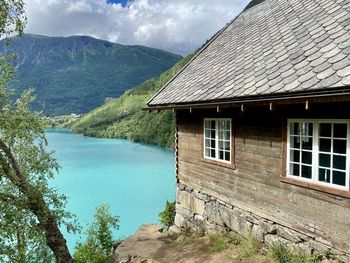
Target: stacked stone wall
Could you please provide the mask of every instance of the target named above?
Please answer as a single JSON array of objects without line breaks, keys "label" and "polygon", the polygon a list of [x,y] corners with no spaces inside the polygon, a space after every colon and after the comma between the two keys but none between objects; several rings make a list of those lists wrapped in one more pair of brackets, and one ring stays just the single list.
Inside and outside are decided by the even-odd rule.
[{"label": "stacked stone wall", "polygon": [[323,243],[316,241],[315,237],[287,227],[267,219],[259,217],[249,212],[236,207],[204,193],[188,187],[182,184],[177,184],[175,225],[181,228],[186,227],[190,227],[196,230],[210,232],[214,231],[231,230],[246,238],[251,235],[261,242],[267,245],[282,244],[292,250],[296,250],[308,255],[316,253],[325,254],[330,254],[334,255],[339,259],[345,262],[350,262],[350,252],[346,253],[337,250],[328,244]]}]

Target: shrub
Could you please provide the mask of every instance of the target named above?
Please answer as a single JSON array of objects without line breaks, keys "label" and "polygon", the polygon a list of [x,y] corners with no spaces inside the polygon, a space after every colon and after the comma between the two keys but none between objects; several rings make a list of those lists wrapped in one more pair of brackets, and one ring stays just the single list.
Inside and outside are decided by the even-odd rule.
[{"label": "shrub", "polygon": [[210,235],[209,236],[210,241],[211,249],[213,252],[219,252],[225,250],[229,247],[230,244],[239,245],[241,242],[241,240],[239,236],[232,232],[225,231],[227,232],[221,232]]},{"label": "shrub", "polygon": [[256,238],[255,239],[251,233],[248,236],[248,238],[243,240],[241,243],[241,248],[239,256],[242,258],[251,256],[252,255],[259,252],[261,248],[261,244]]},{"label": "shrub", "polygon": [[97,207],[96,210],[93,223],[89,227],[87,231],[87,237],[84,243],[77,243],[75,248],[75,252],[73,257],[76,263],[112,263],[113,255],[113,243],[112,230],[113,228],[118,229],[119,225],[118,226],[119,221],[118,217],[112,215],[109,211],[109,206],[106,204],[102,204]]},{"label": "shrub", "polygon": [[160,223],[167,231],[173,224],[174,226],[175,214],[176,214],[175,207],[175,202],[176,201],[172,202],[167,201],[166,204],[165,209],[161,212],[159,213]]},{"label": "shrub", "polygon": [[283,244],[278,243],[273,245],[269,248],[269,253],[270,257],[279,263],[315,263],[320,261],[317,258],[317,256],[313,256],[309,257],[296,252],[289,251]]}]

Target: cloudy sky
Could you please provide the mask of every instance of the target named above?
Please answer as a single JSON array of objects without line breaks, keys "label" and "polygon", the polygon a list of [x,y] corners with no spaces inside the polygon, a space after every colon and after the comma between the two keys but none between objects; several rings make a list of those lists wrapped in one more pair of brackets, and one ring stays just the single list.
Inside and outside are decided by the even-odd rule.
[{"label": "cloudy sky", "polygon": [[25,0],[28,23],[25,32],[53,36],[87,35],[123,44],[139,44],[171,51],[185,56],[201,46],[203,42],[209,38],[235,16],[248,4],[249,0]]}]

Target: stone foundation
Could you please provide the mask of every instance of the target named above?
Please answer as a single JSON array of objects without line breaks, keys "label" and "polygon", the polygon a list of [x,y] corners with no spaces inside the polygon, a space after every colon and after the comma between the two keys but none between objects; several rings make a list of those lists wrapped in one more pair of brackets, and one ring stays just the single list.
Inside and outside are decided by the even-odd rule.
[{"label": "stone foundation", "polygon": [[330,253],[339,259],[345,262],[350,262],[350,253],[343,253],[328,244],[324,244],[305,234],[282,225],[257,216],[251,213],[238,208],[199,191],[190,188],[182,184],[178,184],[176,196],[176,210],[175,225],[179,227],[190,227],[195,230],[208,232],[224,230],[228,229],[233,231],[244,237],[246,237],[251,234],[258,240],[267,245],[279,243],[283,244],[290,249],[299,251],[309,255],[316,253],[325,254]]}]

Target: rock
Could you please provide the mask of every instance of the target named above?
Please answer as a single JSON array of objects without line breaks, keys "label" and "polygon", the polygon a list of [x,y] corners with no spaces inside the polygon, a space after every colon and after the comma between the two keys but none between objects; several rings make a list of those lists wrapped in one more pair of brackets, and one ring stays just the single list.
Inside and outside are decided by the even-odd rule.
[{"label": "rock", "polygon": [[118,263],[139,262],[140,259],[145,260],[142,262],[155,262],[153,261],[148,261],[152,259],[152,255],[163,248],[168,240],[167,236],[161,231],[163,230],[160,226],[151,224],[144,224],[136,231],[135,235],[129,237],[125,240],[116,248],[115,253],[115,262]]},{"label": "rock", "polygon": [[220,206],[217,202],[213,201],[211,201],[206,204],[206,212],[208,217],[208,221],[211,222],[213,222],[221,226],[224,226],[224,223],[221,214],[220,210]]},{"label": "rock", "polygon": [[124,241],[122,240],[118,240],[114,242],[113,246],[113,250],[117,249],[117,247]]},{"label": "rock", "polygon": [[180,228],[186,226],[187,222],[186,220],[181,214],[177,213],[175,216],[174,224],[178,227]]},{"label": "rock", "polygon": [[178,201],[182,207],[196,214],[203,215],[204,215],[205,211],[205,202],[195,197],[189,193],[184,191],[180,191],[177,197],[177,199]]},{"label": "rock", "polygon": [[186,189],[185,188],[186,186],[182,184],[178,184],[178,188],[182,191]]},{"label": "rock", "polygon": [[117,258],[116,262],[119,263],[129,263],[131,259],[132,258],[128,255],[118,255]]},{"label": "rock", "polygon": [[326,254],[331,248],[330,247],[319,242],[315,242],[314,240],[310,240],[309,242],[314,249],[318,252],[322,254]]},{"label": "rock", "polygon": [[[293,242],[294,243],[298,243],[302,241],[300,237],[298,236],[301,235],[301,234],[291,229],[281,226],[276,226],[277,234],[278,235],[284,238]],[[303,237],[306,238],[306,237],[307,236]]]},{"label": "rock", "polygon": [[196,214],[194,217],[194,220],[197,221],[203,222],[204,221],[204,217],[201,215]]},{"label": "rock", "polygon": [[264,243],[264,235],[265,235],[262,229],[257,225],[253,225],[252,229],[252,233],[253,237],[259,241],[259,242]]},{"label": "rock", "polygon": [[205,202],[208,202],[210,199],[211,198],[207,195],[198,191],[193,191],[192,194],[197,198]]},{"label": "rock", "polygon": [[177,236],[181,233],[181,230],[178,226],[174,225],[170,227],[168,231],[168,234],[170,237]]},{"label": "rock", "polygon": [[276,228],[276,224],[264,220],[260,220],[259,223],[259,227],[264,234],[264,235],[269,234],[276,234],[277,232]]},{"label": "rock", "polygon": [[187,209],[184,208],[180,205],[182,204],[176,204],[176,213],[181,215],[188,220],[192,220],[193,218],[193,213]]}]

